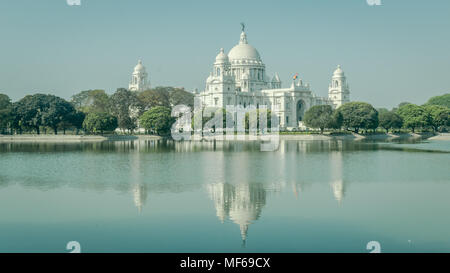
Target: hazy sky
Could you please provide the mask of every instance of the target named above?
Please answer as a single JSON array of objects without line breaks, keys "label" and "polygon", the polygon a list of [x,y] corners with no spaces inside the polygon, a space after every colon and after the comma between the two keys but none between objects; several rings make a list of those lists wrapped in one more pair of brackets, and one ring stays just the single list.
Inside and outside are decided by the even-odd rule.
[{"label": "hazy sky", "polygon": [[15,100],[33,92],[51,93],[67,98],[84,89],[104,89],[111,94],[117,87],[127,87],[134,66],[141,57],[150,75],[152,86],[175,86],[203,90],[205,81],[211,70],[214,59],[222,46],[228,52],[239,40],[241,22],[245,22],[249,43],[256,47],[266,65],[268,75],[278,72],[285,87],[290,86],[292,75],[297,72],[304,81],[309,82],[317,95],[326,96],[331,75],[337,64],[341,64],[350,84],[352,100],[366,101],[377,107],[392,107],[403,101],[423,104],[429,97],[450,92],[450,0],[382,0],[382,6],[369,6],[365,0],[243,1],[182,0],[178,1],[120,0],[81,0],[81,6],[68,6],[65,0],[0,0],[0,93],[5,93]]}]

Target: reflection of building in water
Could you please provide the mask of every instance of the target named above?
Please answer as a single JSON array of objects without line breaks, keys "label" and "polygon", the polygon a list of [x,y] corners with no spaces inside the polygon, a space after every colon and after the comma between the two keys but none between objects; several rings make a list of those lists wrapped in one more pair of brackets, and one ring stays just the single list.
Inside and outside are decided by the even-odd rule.
[{"label": "reflection of building in water", "polygon": [[253,184],[240,184],[234,185],[226,183],[218,183],[214,184],[209,184],[208,189],[211,199],[214,200],[217,216],[223,223],[227,217],[240,227],[241,235],[244,245],[247,238],[248,229],[249,225],[259,218],[263,207],[266,203],[266,192],[262,184],[257,183]]},{"label": "reflection of building in water", "polygon": [[147,188],[145,184],[134,184],[133,187],[133,193],[135,206],[137,207],[139,212],[141,212],[143,207],[144,206],[148,195]]},{"label": "reflection of building in water", "polygon": [[134,204],[138,209],[139,213],[141,212],[144,206],[147,199],[148,193],[147,186],[142,180],[140,165],[141,164],[140,159],[140,151],[141,143],[138,141],[134,142],[131,142],[132,151],[130,151],[131,161],[130,159],[131,181]]},{"label": "reflection of building in water", "polygon": [[331,174],[331,185],[335,199],[337,200],[340,205],[345,195],[345,186],[343,178],[343,173],[342,152],[340,151],[330,152]]}]

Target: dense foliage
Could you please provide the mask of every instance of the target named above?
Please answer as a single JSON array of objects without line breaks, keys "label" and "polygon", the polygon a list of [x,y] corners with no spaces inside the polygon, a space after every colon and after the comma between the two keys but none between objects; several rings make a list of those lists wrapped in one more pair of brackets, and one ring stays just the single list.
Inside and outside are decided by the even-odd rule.
[{"label": "dense foliage", "polygon": [[10,99],[7,95],[3,94],[0,94],[0,133],[5,134],[8,128],[9,127],[13,117],[12,112],[12,104]]},{"label": "dense foliage", "polygon": [[426,104],[427,105],[434,105],[443,106],[449,108],[450,108],[450,92],[449,94],[445,94],[441,96],[437,96],[430,98]]},{"label": "dense foliage", "polygon": [[345,128],[349,129],[353,129],[357,134],[360,129],[371,129],[375,130],[378,126],[379,121],[378,116],[378,111],[374,107],[367,103],[361,102],[351,102],[343,105],[336,110],[342,115],[342,124]]},{"label": "dense foliage", "polygon": [[395,129],[399,129],[401,128],[403,124],[403,120],[399,115],[394,112],[386,110],[386,111],[381,110],[381,112],[379,109],[379,126],[385,129],[387,134],[390,130]]},{"label": "dense foliage", "polygon": [[399,107],[397,111],[396,111],[399,116],[403,119],[403,126],[410,129],[411,129],[414,133],[416,128],[421,128],[425,127],[429,125],[430,118],[424,107],[413,104],[407,104]]},{"label": "dense foliage", "polygon": [[140,118],[140,125],[144,128],[151,133],[159,135],[168,135],[170,132],[172,124],[175,122],[175,118],[171,117],[171,108],[164,106],[155,106],[149,110],[144,113]]},{"label": "dense foliage", "polygon": [[319,128],[322,134],[325,128],[333,128],[340,127],[342,120],[337,119],[335,118],[341,116],[339,111],[337,115],[333,115],[334,111],[330,105],[318,105],[310,108],[305,114],[303,120],[306,126],[313,128]]},{"label": "dense foliage", "polygon": [[83,125],[83,127],[87,132],[97,134],[99,133],[102,134],[106,131],[106,132],[110,132],[114,131],[117,127],[117,118],[107,113],[95,112],[93,112],[88,114],[84,120]]}]

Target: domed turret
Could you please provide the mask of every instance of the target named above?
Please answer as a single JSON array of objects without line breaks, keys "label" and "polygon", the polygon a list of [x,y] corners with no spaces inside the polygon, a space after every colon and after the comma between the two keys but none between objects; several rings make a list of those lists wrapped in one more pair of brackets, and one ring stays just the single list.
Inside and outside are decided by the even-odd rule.
[{"label": "domed turret", "polygon": [[228,56],[224,53],[224,49],[222,48],[221,48],[219,53],[216,57],[216,63],[228,63],[229,61],[229,60]]},{"label": "domed turret", "polygon": [[329,94],[328,98],[333,102],[334,108],[337,108],[343,104],[344,104],[350,101],[350,95],[349,86],[346,80],[346,77],[340,65],[338,65],[336,70],[334,71],[332,76],[332,80],[329,86]]},{"label": "domed turret", "polygon": [[144,66],[141,60],[139,60],[137,65],[134,68],[131,81],[129,85],[129,89],[132,91],[142,91],[146,89],[150,88],[149,82],[148,79],[148,75]]},{"label": "domed turret", "polygon": [[344,73],[343,70],[342,70],[340,65],[338,65],[336,70],[334,71],[333,76],[334,77],[344,77]]},{"label": "domed turret", "polygon": [[136,72],[140,72],[144,71],[145,73],[145,67],[143,65],[141,60],[139,60],[137,65],[135,66],[134,71]]}]

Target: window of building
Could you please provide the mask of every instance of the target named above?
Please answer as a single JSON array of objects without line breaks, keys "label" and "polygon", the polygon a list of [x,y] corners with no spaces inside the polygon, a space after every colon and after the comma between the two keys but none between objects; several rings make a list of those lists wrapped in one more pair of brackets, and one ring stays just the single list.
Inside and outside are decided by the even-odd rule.
[{"label": "window of building", "polygon": [[214,98],[214,105],[218,106],[216,105],[218,105],[219,98]]}]

